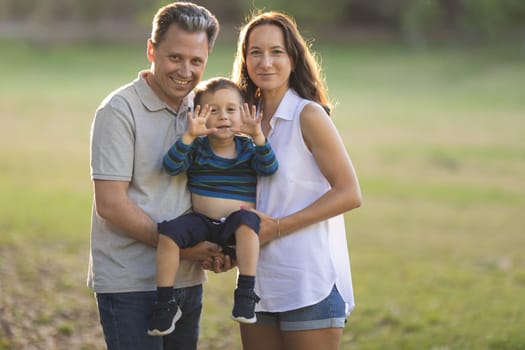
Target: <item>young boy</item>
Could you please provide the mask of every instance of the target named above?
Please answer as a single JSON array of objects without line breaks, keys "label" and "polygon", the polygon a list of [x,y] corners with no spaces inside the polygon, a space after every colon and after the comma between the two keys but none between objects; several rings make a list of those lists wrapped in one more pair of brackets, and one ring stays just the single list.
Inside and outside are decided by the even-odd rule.
[{"label": "young boy", "polygon": [[[164,158],[163,165],[167,172],[174,176],[186,172],[192,199],[193,212],[158,224],[159,242],[157,249],[157,281],[158,301],[154,304],[148,330],[148,335],[161,336],[173,332],[176,322],[182,315],[174,297],[173,288],[178,267],[180,249],[192,246],[206,240],[221,244],[225,253],[234,245],[239,274],[234,295],[234,305],[231,317],[238,322],[256,323],[254,308],[259,299],[254,291],[256,267],[259,253],[258,233],[260,221],[258,216],[251,211],[238,209],[242,207],[255,208],[257,175],[272,175],[277,169],[276,158],[261,129],[261,115],[256,114],[255,106],[249,107],[244,101],[242,93],[235,83],[225,78],[214,78],[200,84],[196,89],[194,114],[189,113],[187,129],[170,149]],[[241,132],[251,137],[235,135]]]}]

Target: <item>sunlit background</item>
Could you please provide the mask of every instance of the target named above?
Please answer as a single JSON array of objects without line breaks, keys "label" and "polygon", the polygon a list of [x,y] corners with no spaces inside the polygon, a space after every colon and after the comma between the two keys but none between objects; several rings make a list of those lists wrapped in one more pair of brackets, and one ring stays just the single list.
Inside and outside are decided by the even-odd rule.
[{"label": "sunlit background", "polygon": [[[364,198],[364,206],[345,215],[357,305],[344,331],[342,349],[487,350],[525,350],[525,214],[525,0],[268,0],[194,1],[209,8],[221,21],[221,34],[209,60],[205,76],[230,75],[238,32],[243,19],[255,9],[282,10],[296,17],[299,28],[321,60],[332,101],[336,105],[333,116],[358,173]],[[105,349],[92,292],[84,286],[87,269],[92,192],[89,171],[89,129],[96,107],[109,92],[135,79],[139,70],[149,67],[144,51],[154,12],[167,1],[123,0],[0,0],[0,349]],[[236,271],[210,276],[206,286],[199,349],[241,349],[238,330],[229,317]]]}]

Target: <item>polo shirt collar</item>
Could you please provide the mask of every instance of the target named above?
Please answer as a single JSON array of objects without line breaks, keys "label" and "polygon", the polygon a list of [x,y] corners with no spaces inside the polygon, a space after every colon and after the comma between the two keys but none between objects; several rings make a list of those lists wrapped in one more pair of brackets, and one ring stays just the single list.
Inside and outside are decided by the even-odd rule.
[{"label": "polo shirt collar", "polygon": [[[173,110],[166,102],[159,98],[146,81],[144,77],[149,71],[145,70],[140,72],[139,72],[137,80],[135,86],[136,91],[142,103],[148,110],[152,111],[159,111],[165,109],[167,109],[176,115],[180,112],[184,112],[189,109],[193,109],[193,103],[194,93],[193,91],[184,98],[178,111]],[[180,113],[184,115],[186,113]]]}]

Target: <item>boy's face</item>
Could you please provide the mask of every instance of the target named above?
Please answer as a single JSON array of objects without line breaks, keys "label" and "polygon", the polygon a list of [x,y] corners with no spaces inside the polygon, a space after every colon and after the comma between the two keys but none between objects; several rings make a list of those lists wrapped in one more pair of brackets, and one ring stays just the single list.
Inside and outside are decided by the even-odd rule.
[{"label": "boy's face", "polygon": [[232,127],[239,127],[241,122],[240,107],[242,103],[242,99],[238,92],[232,89],[224,88],[213,93],[209,92],[203,94],[200,103],[202,106],[209,105],[211,112],[206,124],[207,128],[216,128],[219,130],[214,135],[221,137],[233,137],[234,134],[231,130]]}]

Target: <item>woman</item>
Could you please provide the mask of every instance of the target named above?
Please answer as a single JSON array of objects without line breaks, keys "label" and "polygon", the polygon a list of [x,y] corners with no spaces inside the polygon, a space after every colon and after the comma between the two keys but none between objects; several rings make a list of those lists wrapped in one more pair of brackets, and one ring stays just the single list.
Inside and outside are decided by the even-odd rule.
[{"label": "woman", "polygon": [[257,212],[261,218],[260,240],[262,245],[257,272],[256,292],[262,297],[257,307],[257,324],[240,326],[244,350],[258,349],[339,349],[345,320],[354,305],[345,229],[342,214],[361,205],[361,196],[357,178],[340,136],[329,116],[331,110],[319,67],[292,18],[279,12],[267,12],[255,16],[244,26],[240,34],[237,53],[233,69],[233,78],[246,93],[249,104],[257,104],[263,113],[262,131],[271,143],[279,163],[279,170],[271,177],[259,179]]}]

